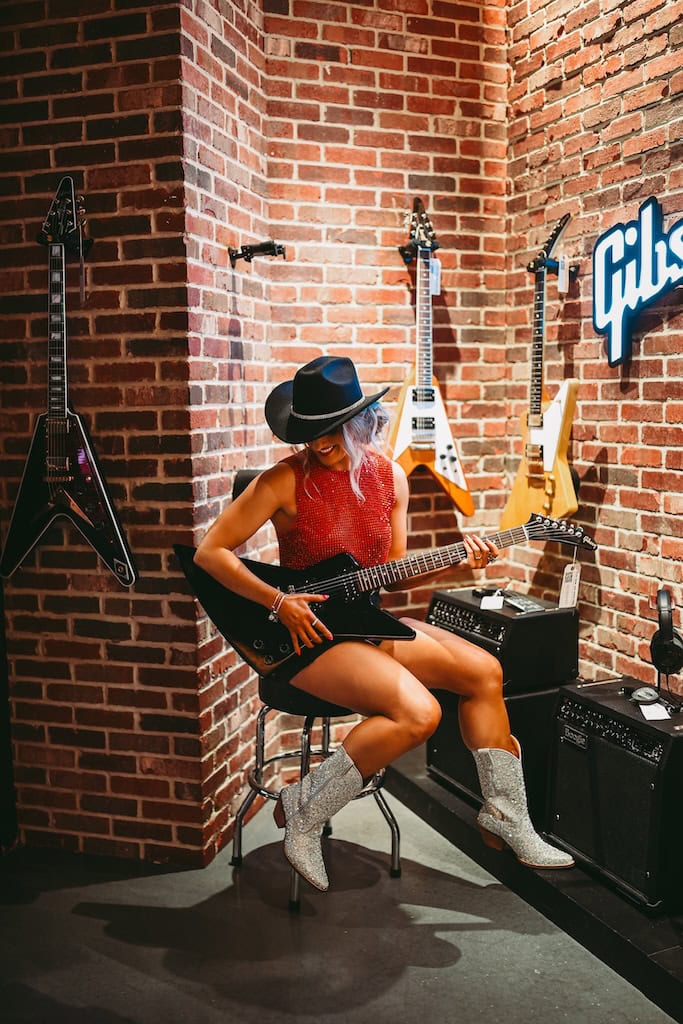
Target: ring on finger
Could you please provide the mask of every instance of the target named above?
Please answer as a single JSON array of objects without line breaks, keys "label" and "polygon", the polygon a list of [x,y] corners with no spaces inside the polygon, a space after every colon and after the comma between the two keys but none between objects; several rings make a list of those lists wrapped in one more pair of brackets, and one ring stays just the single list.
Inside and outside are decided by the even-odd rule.
[{"label": "ring on finger", "polygon": [[319,622],[318,618],[317,617],[312,620],[311,625],[313,627]]}]

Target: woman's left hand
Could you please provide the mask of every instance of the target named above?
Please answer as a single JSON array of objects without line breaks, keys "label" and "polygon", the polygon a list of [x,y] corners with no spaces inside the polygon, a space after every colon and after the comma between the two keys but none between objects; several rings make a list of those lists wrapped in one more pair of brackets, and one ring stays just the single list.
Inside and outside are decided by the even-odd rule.
[{"label": "woman's left hand", "polygon": [[473,569],[480,569],[485,567],[489,563],[497,558],[499,553],[497,548],[493,542],[485,538],[483,539],[475,535],[465,536],[463,542],[467,552],[467,564]]}]

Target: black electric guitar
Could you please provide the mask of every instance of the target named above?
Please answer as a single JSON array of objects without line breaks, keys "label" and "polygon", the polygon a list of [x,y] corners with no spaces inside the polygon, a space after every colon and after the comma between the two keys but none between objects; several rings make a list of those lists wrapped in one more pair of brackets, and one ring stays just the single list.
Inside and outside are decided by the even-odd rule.
[{"label": "black electric guitar", "polygon": [[[372,597],[382,586],[451,566],[467,559],[465,544],[459,542],[368,568],[361,568],[350,554],[342,554],[318,563],[301,572],[246,559],[242,561],[260,579],[285,592],[322,593],[329,595],[328,601],[312,606],[336,638],[414,639],[415,631],[373,604]],[[261,675],[266,676],[295,655],[288,630],[280,622],[271,620],[269,610],[232,592],[193,563],[195,548],[188,545],[173,545],[192,590],[217,628],[247,663]],[[582,527],[533,514],[526,524],[489,536],[498,548],[502,548],[529,540],[558,541],[571,547],[595,550],[597,544],[585,534]]]},{"label": "black electric guitar", "polygon": [[414,201],[409,244],[398,248],[406,264],[416,255],[416,319],[417,323],[416,362],[401,391],[389,441],[390,456],[400,464],[408,477],[419,465],[427,468],[451,500],[465,516],[474,513],[474,505],[451,431],[445,407],[433,369],[432,295],[438,293],[432,272],[438,262],[432,256],[439,246],[434,231],[420,199]]},{"label": "black electric guitar", "polygon": [[511,492],[499,524],[503,528],[534,512],[561,518],[577,512],[578,502],[571,470],[566,458],[578,391],[578,380],[564,380],[553,399],[546,393],[543,382],[543,352],[545,332],[545,296],[547,272],[558,272],[558,261],[550,258],[556,244],[571,216],[566,213],[557,223],[538,256],[528,264],[527,270],[534,274],[534,300],[529,408],[521,421],[523,447],[522,456]]},{"label": "black electric guitar", "polygon": [[89,247],[89,240],[83,240],[84,210],[76,203],[73,178],[63,177],[37,240],[48,248],[49,339],[47,375],[48,379],[47,411],[38,417],[0,561],[0,576],[10,577],[56,517],[63,516],[71,521],[100,556],[122,585],[129,586],[136,580],[136,572],[132,557],[118,522],[83,420],[68,407],[66,348],[65,249],[82,257]]}]

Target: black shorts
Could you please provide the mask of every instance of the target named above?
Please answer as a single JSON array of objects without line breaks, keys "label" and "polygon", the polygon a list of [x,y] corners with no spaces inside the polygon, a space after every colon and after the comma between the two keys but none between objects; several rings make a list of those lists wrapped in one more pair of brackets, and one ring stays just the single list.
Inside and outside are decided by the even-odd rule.
[{"label": "black shorts", "polygon": [[315,661],[323,653],[333,647],[343,643],[358,642],[368,643],[378,647],[382,640],[360,638],[356,640],[349,638],[340,638],[318,644],[311,648],[304,647],[300,655],[294,655],[268,674],[268,679],[283,683],[289,683],[292,678]]}]

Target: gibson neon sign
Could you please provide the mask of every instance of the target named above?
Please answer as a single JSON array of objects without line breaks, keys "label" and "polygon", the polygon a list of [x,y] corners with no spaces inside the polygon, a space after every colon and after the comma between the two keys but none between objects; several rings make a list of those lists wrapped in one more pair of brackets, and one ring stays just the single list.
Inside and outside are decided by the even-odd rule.
[{"label": "gibson neon sign", "polygon": [[640,207],[637,220],[615,225],[599,237],[593,250],[593,322],[596,332],[605,334],[609,366],[618,365],[630,355],[632,322],[638,312],[683,280],[683,219],[675,224],[667,234],[662,229],[662,210],[656,198],[651,197]]}]

